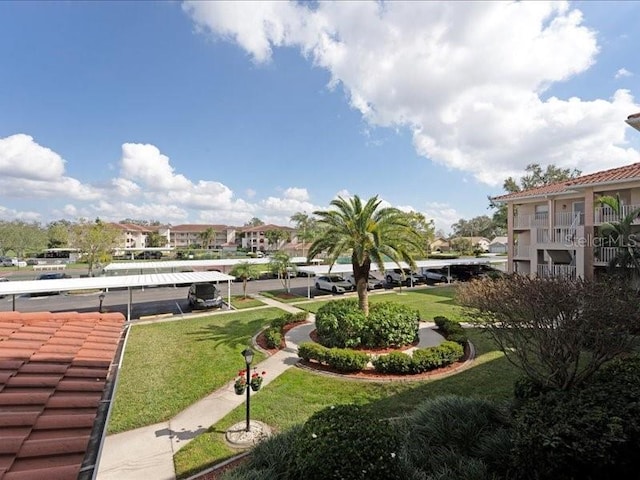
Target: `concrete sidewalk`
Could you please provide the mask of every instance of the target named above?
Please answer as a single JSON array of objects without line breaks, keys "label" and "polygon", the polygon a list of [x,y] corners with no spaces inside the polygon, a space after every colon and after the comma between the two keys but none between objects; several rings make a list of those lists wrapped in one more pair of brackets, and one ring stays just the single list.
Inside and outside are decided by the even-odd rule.
[{"label": "concrete sidewalk", "polygon": [[[234,394],[233,381],[224,387],[214,392],[181,412],[169,421],[109,436],[105,439],[101,454],[97,478],[101,480],[137,480],[142,479],[165,480],[175,480],[173,455],[195,437],[207,431],[210,426],[216,423],[234,409],[244,403],[246,396]],[[297,347],[300,342],[308,340],[315,324],[309,323],[292,329],[285,336],[287,347],[260,363],[255,365],[258,370],[268,372],[264,379],[265,386],[289,368],[298,362]],[[268,305],[293,313],[302,311],[298,308],[258,295],[254,296]]]}]

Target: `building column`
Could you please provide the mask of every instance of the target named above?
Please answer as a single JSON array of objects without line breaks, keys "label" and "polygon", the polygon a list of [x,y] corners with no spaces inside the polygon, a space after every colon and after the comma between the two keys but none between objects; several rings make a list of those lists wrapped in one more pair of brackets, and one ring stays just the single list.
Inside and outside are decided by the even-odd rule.
[{"label": "building column", "polygon": [[582,250],[584,256],[583,267],[583,271],[576,270],[577,275],[589,280],[594,279],[594,233],[595,235],[594,220],[595,211],[594,202],[594,193],[593,188],[587,188],[584,193],[584,203],[585,207],[584,222],[584,238],[579,240],[578,249]]},{"label": "building column", "polygon": [[514,273],[514,243],[515,239],[514,234],[514,203],[507,203],[507,240],[508,238],[507,247],[507,273]]}]

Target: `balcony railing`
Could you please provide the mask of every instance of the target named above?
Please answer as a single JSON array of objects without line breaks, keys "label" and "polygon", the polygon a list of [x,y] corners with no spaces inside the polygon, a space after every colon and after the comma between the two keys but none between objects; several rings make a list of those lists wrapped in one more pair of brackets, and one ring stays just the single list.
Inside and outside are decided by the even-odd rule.
[{"label": "balcony railing", "polygon": [[[630,213],[635,210],[640,208],[640,205],[622,205],[620,214],[615,213],[611,208],[606,206],[602,207],[595,207],[594,224],[600,224],[606,222],[619,222]],[[640,217],[636,217],[633,222],[635,224],[640,224]]]},{"label": "balcony railing", "polygon": [[528,245],[514,245],[514,257],[523,257],[528,258],[529,256],[530,250],[530,246]]},{"label": "balcony railing", "polygon": [[536,242],[539,243],[550,243],[550,238],[549,229],[547,228],[538,228],[536,231]]},{"label": "balcony railing", "polygon": [[549,225],[549,217],[547,213],[542,214],[540,212],[539,214],[519,215],[513,217],[514,223],[514,228],[524,228],[541,227],[545,227]]},{"label": "balcony railing", "polygon": [[575,212],[560,212],[555,214],[555,222],[554,226],[562,227],[563,226],[572,226],[574,227],[583,224],[583,214]]},{"label": "balcony railing", "polygon": [[574,279],[576,278],[576,267],[569,265],[549,265],[543,264],[537,266],[537,276],[544,278],[551,278],[562,277]]},{"label": "balcony railing", "polygon": [[609,264],[613,259],[616,255],[619,249],[618,247],[600,247],[594,251],[594,263],[601,264]]}]

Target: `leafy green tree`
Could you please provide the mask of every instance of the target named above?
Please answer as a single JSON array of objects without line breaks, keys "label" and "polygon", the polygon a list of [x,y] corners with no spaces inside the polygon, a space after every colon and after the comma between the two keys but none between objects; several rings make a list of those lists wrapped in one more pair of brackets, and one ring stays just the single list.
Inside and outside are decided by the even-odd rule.
[{"label": "leafy green tree", "polygon": [[339,257],[346,253],[350,253],[360,308],[368,316],[369,309],[367,283],[372,262],[376,264],[380,270],[384,271],[385,256],[397,264],[401,261],[408,263],[412,268],[416,267],[414,257],[424,252],[423,237],[414,229],[405,213],[393,207],[380,208],[381,201],[375,195],[364,204],[357,195],[347,200],[341,197],[331,202],[332,209],[314,212],[322,229],[321,235],[311,245],[308,257],[310,261],[324,251],[332,267]]},{"label": "leafy green tree", "polygon": [[230,271],[230,275],[234,276],[243,280],[243,295],[246,300],[247,297],[247,281],[253,278],[257,278],[259,276],[260,272],[258,265],[246,262],[242,262],[235,265]]},{"label": "leafy green tree", "polygon": [[257,226],[264,225],[264,222],[260,219],[256,217],[254,217],[243,225],[246,227],[253,227]]},{"label": "leafy green tree", "polygon": [[120,233],[116,228],[97,219],[93,223],[83,219],[73,226],[71,234],[71,245],[78,249],[83,258],[88,264],[88,272],[91,277],[94,266],[99,263],[105,263],[111,260],[112,251],[117,247]]},{"label": "leafy green tree", "polygon": [[0,222],[0,247],[5,254],[9,252],[14,252],[17,257],[23,258],[27,252],[37,252],[46,248],[47,242],[47,235],[45,230],[36,222],[30,223],[15,220],[10,222]]},{"label": "leafy green tree", "polygon": [[151,232],[147,235],[146,246],[154,248],[160,247],[164,247],[167,245],[168,241],[166,237],[157,232]]},{"label": "leafy green tree", "polygon": [[286,252],[278,251],[271,255],[269,265],[270,272],[278,276],[281,280],[284,288],[290,293],[290,274],[296,270],[296,265],[291,262],[290,257]]},{"label": "leafy green tree", "polygon": [[[518,180],[509,177],[503,181],[503,188],[506,193],[514,193],[555,183],[568,180],[579,177],[582,173],[579,169],[563,169],[551,164],[544,169],[538,164],[530,164],[524,169],[527,173]],[[493,215],[494,224],[506,231],[507,225],[507,205],[503,203],[498,203],[494,202],[489,198],[490,203],[489,208],[496,209]]]},{"label": "leafy green tree", "polygon": [[425,216],[421,213],[413,211],[404,213],[410,226],[422,237],[422,242],[423,246],[421,251],[429,251],[429,247],[435,237],[435,226],[433,220],[427,220]]},{"label": "leafy green tree", "polygon": [[298,239],[303,242],[311,242],[318,236],[319,228],[317,218],[304,212],[297,212],[289,218],[295,225]]},{"label": "leafy green tree", "polygon": [[69,233],[73,224],[67,220],[60,220],[49,223],[47,227],[48,248],[59,248],[68,246],[69,240]]},{"label": "leafy green tree", "polygon": [[494,222],[490,217],[484,215],[475,217],[469,220],[461,219],[452,226],[454,236],[465,237],[476,237],[474,236],[484,237],[491,239],[498,235],[506,233],[504,229],[496,226]]},{"label": "leafy green tree", "polygon": [[[629,272],[630,274],[635,270],[635,275],[640,274],[640,250],[638,247],[638,242],[637,235],[633,233],[632,227],[633,223],[640,215],[640,207],[623,214],[623,206],[619,194],[615,196],[603,196],[598,199],[598,203],[603,206],[608,207],[616,214],[619,219],[617,222],[605,222],[599,227],[601,235],[605,237],[608,245],[617,247],[616,255],[612,259],[609,264],[610,270],[615,271],[617,267],[622,267],[625,273]],[[631,266],[634,270],[627,270]]]}]

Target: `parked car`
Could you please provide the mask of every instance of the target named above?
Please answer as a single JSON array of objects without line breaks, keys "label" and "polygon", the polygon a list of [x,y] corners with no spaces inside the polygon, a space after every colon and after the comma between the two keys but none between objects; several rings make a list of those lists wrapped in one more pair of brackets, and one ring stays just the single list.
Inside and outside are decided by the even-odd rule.
[{"label": "parked car", "polygon": [[201,283],[194,283],[190,286],[188,294],[188,302],[192,309],[220,308],[225,304],[218,289],[211,283],[203,282]]},{"label": "parked car", "polygon": [[[367,285],[367,289],[370,290],[384,288],[385,286],[385,282],[371,274],[369,274]],[[345,278],[353,287],[355,291],[356,288],[356,282],[353,274],[349,274]]]},{"label": "parked car", "polygon": [[385,271],[385,278],[388,284],[403,284],[408,286],[417,284],[426,283],[426,278],[418,273],[414,272],[407,268],[402,269],[398,268],[394,269]]},{"label": "parked car", "polygon": [[447,268],[442,268],[440,269],[426,269],[422,271],[423,275],[428,282],[439,282],[450,283],[453,279],[449,276],[447,276]]},{"label": "parked car", "polygon": [[[58,280],[62,279],[71,278],[71,276],[65,273],[61,272],[50,272],[44,273],[39,275],[36,280]],[[54,295],[62,293],[61,291],[48,291],[42,292],[31,293],[31,296],[37,296]]]},{"label": "parked car", "polygon": [[349,282],[339,275],[326,275],[324,276],[317,277],[315,285],[316,289],[330,291],[334,293],[342,293],[354,290],[354,286]]},{"label": "parked car", "polygon": [[145,251],[135,255],[135,259],[161,259],[162,257],[162,252],[158,251]]}]

